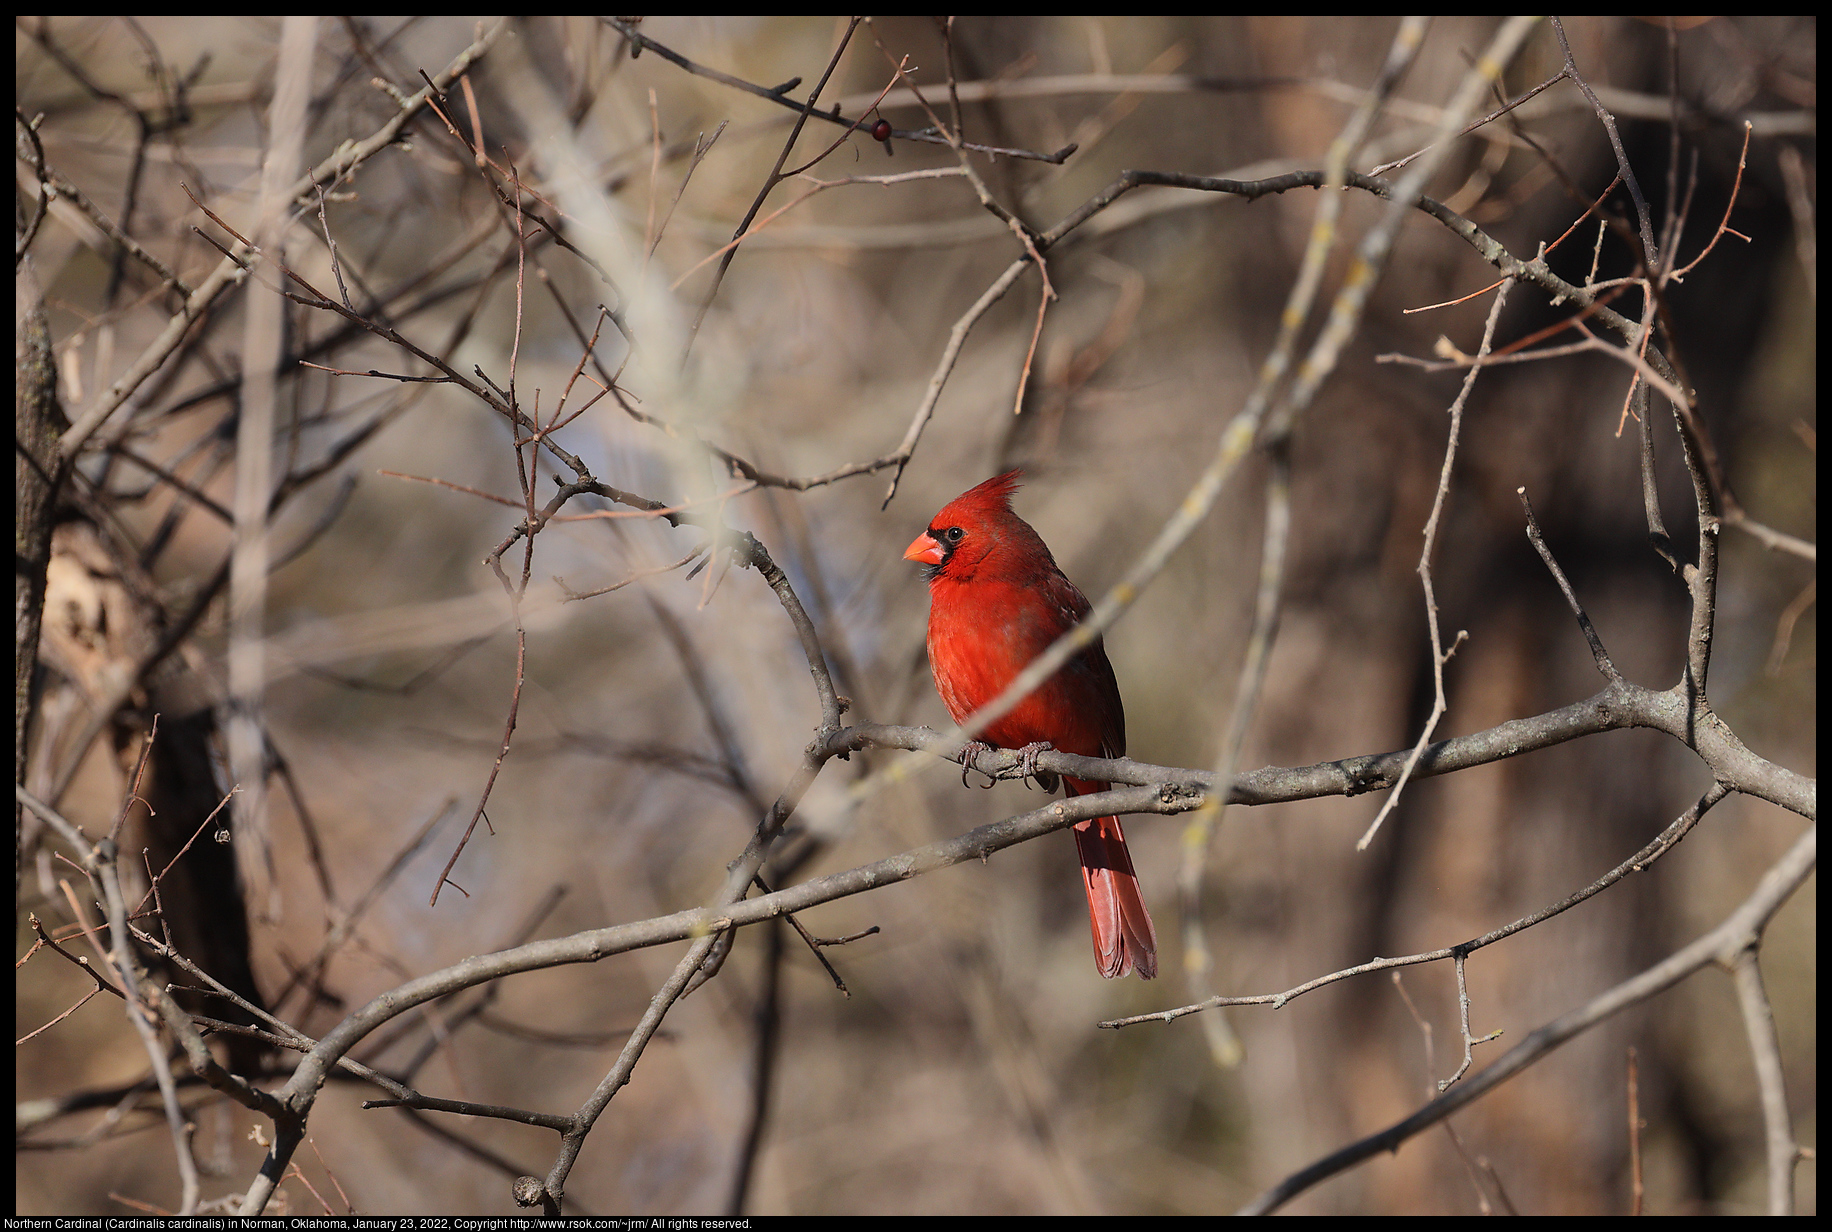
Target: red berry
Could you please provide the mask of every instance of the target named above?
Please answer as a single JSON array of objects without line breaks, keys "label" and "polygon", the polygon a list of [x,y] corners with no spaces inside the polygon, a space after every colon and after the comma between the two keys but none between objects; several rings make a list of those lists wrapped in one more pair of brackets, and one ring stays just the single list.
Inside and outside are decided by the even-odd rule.
[{"label": "red berry", "polygon": [[892,134],[892,126],[888,121],[881,118],[870,129],[872,138],[881,142],[888,140]]}]

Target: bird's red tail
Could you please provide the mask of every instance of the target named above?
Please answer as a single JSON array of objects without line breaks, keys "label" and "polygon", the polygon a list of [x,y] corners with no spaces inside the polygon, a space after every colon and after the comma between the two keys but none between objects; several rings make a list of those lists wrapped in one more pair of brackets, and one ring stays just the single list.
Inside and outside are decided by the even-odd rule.
[{"label": "bird's red tail", "polygon": [[[1076,824],[1074,831],[1088,903],[1097,968],[1105,978],[1118,978],[1135,969],[1143,979],[1157,976],[1156,932],[1146,908],[1118,818],[1104,817]],[[1105,784],[1066,779],[1070,793],[1078,795],[1107,789]]]}]

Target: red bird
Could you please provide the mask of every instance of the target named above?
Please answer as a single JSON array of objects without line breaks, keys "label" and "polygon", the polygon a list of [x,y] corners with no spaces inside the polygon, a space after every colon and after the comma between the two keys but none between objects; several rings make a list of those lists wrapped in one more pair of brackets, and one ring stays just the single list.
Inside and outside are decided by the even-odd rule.
[{"label": "red bird", "polygon": [[[943,507],[904,553],[905,559],[923,562],[932,598],[926,646],[937,690],[956,723],[996,697],[1022,669],[1090,612],[1089,601],[1061,571],[1036,531],[1013,512],[1010,501],[1021,471],[1013,470],[983,482]],[[1124,710],[1113,671],[1099,638],[980,735],[988,743],[1032,755],[1047,746],[1082,756],[1119,757],[1125,753]],[[1108,979],[1135,969],[1147,980],[1157,975],[1156,938],[1116,816],[1076,823],[1074,831],[1087,895],[1097,968]],[[1065,778],[1069,796],[1105,791],[1109,783]],[[1050,788],[1054,776],[1038,776]]]}]

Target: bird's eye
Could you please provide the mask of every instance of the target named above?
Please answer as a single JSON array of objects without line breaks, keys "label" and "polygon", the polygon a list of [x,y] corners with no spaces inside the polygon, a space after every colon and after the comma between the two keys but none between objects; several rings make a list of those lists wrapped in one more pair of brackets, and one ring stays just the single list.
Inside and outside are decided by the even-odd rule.
[{"label": "bird's eye", "polygon": [[942,537],[951,545],[955,545],[959,543],[964,536],[964,532],[962,528],[958,526],[954,526],[946,529],[942,532]]}]

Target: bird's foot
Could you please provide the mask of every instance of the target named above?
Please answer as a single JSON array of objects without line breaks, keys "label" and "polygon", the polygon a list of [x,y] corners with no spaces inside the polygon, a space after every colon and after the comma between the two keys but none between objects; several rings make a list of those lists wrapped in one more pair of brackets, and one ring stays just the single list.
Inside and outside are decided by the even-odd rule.
[{"label": "bird's foot", "polygon": [[[963,745],[960,756],[963,767],[962,781],[964,786],[968,786],[968,773],[976,768],[973,763],[978,756],[993,751],[993,746],[983,741],[971,740]],[[987,773],[988,781],[984,788],[989,789],[997,782],[997,776]]]},{"label": "bird's foot", "polygon": [[1054,745],[1046,740],[1029,744],[1018,750],[1019,762],[1016,768],[1019,777],[1025,780],[1035,778],[1040,786],[1047,791],[1054,791],[1057,785],[1057,776],[1040,770],[1036,763],[1037,755],[1044,751],[1053,750]]}]

